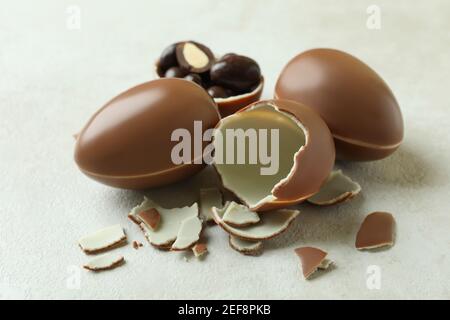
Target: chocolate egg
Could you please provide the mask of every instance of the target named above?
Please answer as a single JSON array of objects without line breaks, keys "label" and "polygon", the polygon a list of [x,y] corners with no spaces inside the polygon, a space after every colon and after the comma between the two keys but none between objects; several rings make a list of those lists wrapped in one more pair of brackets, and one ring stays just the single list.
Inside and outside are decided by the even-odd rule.
[{"label": "chocolate egg", "polygon": [[332,136],[327,126],[320,116],[310,108],[297,102],[285,100],[268,100],[254,103],[223,119],[218,123],[214,132],[214,145],[215,149],[214,164],[224,187],[232,192],[240,199],[253,211],[265,211],[284,207],[298,203],[318,192],[320,188],[327,179],[333,167],[335,159],[335,150]]},{"label": "chocolate egg", "polygon": [[403,122],[401,112],[393,93],[377,73],[364,63],[351,55],[338,50],[328,49],[312,49],[296,56],[287,64],[281,73],[276,84],[275,93],[276,98],[293,100],[304,104],[316,110],[326,122],[333,135],[338,159],[361,161],[377,160],[386,157],[395,151],[401,143],[403,138]]},{"label": "chocolate egg", "polygon": [[[212,98],[199,86],[190,81],[172,78],[165,78],[143,83],[122,93],[110,101],[96,113],[91,118],[78,136],[75,151],[75,160],[82,172],[93,179],[105,184],[122,188],[139,189],[164,185],[183,179],[197,172],[203,167],[203,163],[196,158],[202,154],[192,152],[190,163],[175,164],[172,158],[172,148],[180,142],[172,140],[172,133],[177,129],[184,129],[193,137],[192,146],[196,137],[201,139],[204,131],[214,127],[220,119],[217,107]],[[195,128],[194,121],[199,121],[200,126]],[[203,148],[207,143],[202,142]]]}]

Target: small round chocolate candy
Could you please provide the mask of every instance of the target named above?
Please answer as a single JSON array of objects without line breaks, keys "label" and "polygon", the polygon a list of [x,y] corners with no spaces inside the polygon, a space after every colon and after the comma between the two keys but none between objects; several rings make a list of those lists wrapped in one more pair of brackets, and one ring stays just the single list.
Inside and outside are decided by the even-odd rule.
[{"label": "small round chocolate candy", "polygon": [[169,78],[182,78],[186,75],[186,71],[178,67],[171,67],[165,72],[164,77]]},{"label": "small round chocolate candy", "polygon": [[183,78],[189,81],[191,81],[201,86],[202,86],[202,79],[200,75],[199,74],[191,73],[187,75]]},{"label": "small round chocolate candy", "polygon": [[215,63],[211,68],[210,73],[211,79],[214,83],[238,92],[250,92],[250,89],[261,82],[261,74],[259,66],[253,59],[244,56],[233,54],[227,54]]},{"label": "small round chocolate candy", "polygon": [[198,73],[202,73],[208,71],[215,60],[212,52],[209,48],[202,44],[197,42],[190,41],[179,43],[176,47],[176,56],[178,64],[183,68],[191,72]]},{"label": "small round chocolate candy", "polygon": [[174,43],[164,49],[159,59],[158,66],[160,70],[164,73],[166,71],[170,68],[178,65],[176,55],[176,47],[178,43]]},{"label": "small round chocolate candy", "polygon": [[208,91],[207,89],[208,94],[214,98],[226,98],[230,96],[231,94],[232,93],[228,90],[220,86],[215,85],[208,88]]}]

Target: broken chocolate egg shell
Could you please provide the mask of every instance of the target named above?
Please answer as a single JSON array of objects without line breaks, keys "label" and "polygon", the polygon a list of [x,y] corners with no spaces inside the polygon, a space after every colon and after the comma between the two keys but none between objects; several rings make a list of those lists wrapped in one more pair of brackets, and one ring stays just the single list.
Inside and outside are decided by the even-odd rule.
[{"label": "broken chocolate egg shell", "polygon": [[214,220],[212,216],[212,207],[222,208],[223,204],[223,196],[220,190],[216,188],[201,188],[199,192],[199,204],[200,218],[205,222],[210,222]]},{"label": "broken chocolate egg shell", "polygon": [[144,210],[140,212],[137,214],[137,218],[141,220],[144,223],[151,229],[155,231],[157,228],[159,224],[161,217],[158,211],[154,208],[149,208],[151,209]]},{"label": "broken chocolate egg shell", "polygon": [[83,251],[87,254],[94,254],[112,249],[120,246],[126,243],[127,238],[122,227],[119,225],[113,225],[99,230],[93,233],[83,237],[78,241],[79,245]]},{"label": "broken chocolate egg shell", "polygon": [[196,243],[192,248],[192,250],[196,258],[201,258],[205,256],[205,255],[208,251],[206,244],[202,243]]},{"label": "broken chocolate egg shell", "polygon": [[[222,118],[232,114],[254,102],[258,101],[261,97],[263,91],[264,85],[264,78],[265,77],[261,76],[261,80],[257,86],[249,92],[231,96],[224,98],[215,98],[213,99],[217,105],[218,109]],[[159,60],[155,62],[154,74],[158,78],[162,78],[165,74],[161,74],[158,70]]]},{"label": "broken chocolate egg shell", "polygon": [[337,158],[342,160],[367,161],[385,158],[394,152],[399,146],[403,139],[403,120],[399,106],[391,90],[379,75],[367,65],[360,60],[351,55],[341,51],[332,49],[313,49],[300,54],[293,58],[284,68],[277,81],[275,91],[275,98],[293,100],[304,104],[312,108],[320,114],[332,132],[335,141]]},{"label": "broken chocolate egg shell", "polygon": [[355,247],[359,250],[366,250],[375,249],[383,247],[389,247],[394,244],[395,230],[395,222],[394,218],[391,213],[385,212],[374,212],[366,216],[366,217],[361,225],[356,237],[355,243]]},{"label": "broken chocolate egg shell", "polygon": [[229,234],[247,241],[255,241],[271,239],[279,235],[288,229],[300,212],[297,210],[281,209],[260,213],[260,222],[246,227],[234,227],[223,221],[223,217],[229,205],[234,202],[229,202],[221,209],[213,207],[213,217],[216,223],[224,229]]},{"label": "broken chocolate egg shell", "polygon": [[297,254],[301,261],[302,270],[304,278],[308,279],[319,269],[326,269],[332,264],[331,260],[326,259],[328,253],[318,248],[312,247],[302,247],[295,249],[296,254]]},{"label": "broken chocolate egg shell", "polygon": [[249,241],[236,237],[232,235],[229,235],[229,243],[230,247],[236,251],[245,255],[254,256],[260,255],[262,253],[263,243],[262,241]]},{"label": "broken chocolate egg shell", "polygon": [[351,199],[360,193],[361,189],[360,185],[352,180],[348,177],[343,174],[341,170],[336,170],[331,173],[328,179],[318,192],[306,200],[310,203],[321,206],[332,205],[340,203],[347,201]]},{"label": "broken chocolate egg shell", "polygon": [[252,211],[248,210],[248,208],[242,205],[238,204],[232,201],[227,207],[223,216],[223,221],[227,224],[233,227],[244,227],[252,225],[257,223],[261,220],[258,214]]},{"label": "broken chocolate egg shell", "polygon": [[176,240],[180,229],[184,221],[189,218],[198,217],[198,207],[197,203],[191,204],[193,205],[179,208],[163,208],[151,200],[145,197],[143,202],[137,206],[133,208],[129,214],[129,217],[133,216],[138,221],[140,221],[138,214],[143,211],[153,208],[159,212],[161,218],[157,229],[153,230],[147,226],[143,221],[139,225],[150,244],[158,248],[165,250],[171,249],[172,245]]},{"label": "broken chocolate egg shell", "polygon": [[175,129],[185,129],[194,137],[194,121],[201,121],[203,132],[215,126],[220,118],[216,105],[212,98],[198,85],[186,80],[172,78],[168,79],[164,78],[144,83],[128,90],[114,98],[96,113],[91,118],[81,132],[76,142],[75,151],[75,160],[81,171],[92,179],[111,186],[130,189],[141,189],[165,185],[184,179],[200,171],[205,165],[195,163],[197,158],[201,158],[202,154],[197,155],[193,153],[191,163],[179,164],[174,164],[171,153],[178,141],[172,141],[171,136]]},{"label": "broken chocolate egg shell", "polygon": [[[214,165],[224,187],[230,191],[253,211],[263,211],[290,206],[299,203],[316,194],[327,179],[334,165],[335,155],[334,143],[330,131],[318,114],[308,107],[292,101],[282,100],[257,101],[234,114],[221,120],[217,125],[213,134],[213,143],[215,147]],[[225,132],[231,128],[233,132],[264,129],[269,136],[266,140],[270,140],[272,129],[278,130],[279,144],[274,146],[274,151],[279,158],[273,169],[261,163],[260,158],[254,165],[248,161],[249,145],[246,146],[246,164],[237,164],[237,160],[228,164],[226,153],[227,138]]]},{"label": "broken chocolate egg shell", "polygon": [[193,216],[183,220],[180,226],[175,242],[171,245],[171,250],[176,251],[182,251],[187,250],[193,247],[197,243],[200,238],[200,236],[202,229],[202,222],[197,216]]},{"label": "broken chocolate egg shell", "polygon": [[263,89],[264,85],[264,79],[262,76],[260,82],[251,92],[232,96],[225,98],[215,98],[214,101],[218,104],[219,111],[222,117],[225,117],[234,113],[250,104],[255,102],[259,100],[262,94]]},{"label": "broken chocolate egg shell", "polygon": [[120,255],[107,253],[96,257],[91,260],[86,264],[83,267],[88,270],[96,272],[111,270],[125,263],[125,261],[124,257]]}]

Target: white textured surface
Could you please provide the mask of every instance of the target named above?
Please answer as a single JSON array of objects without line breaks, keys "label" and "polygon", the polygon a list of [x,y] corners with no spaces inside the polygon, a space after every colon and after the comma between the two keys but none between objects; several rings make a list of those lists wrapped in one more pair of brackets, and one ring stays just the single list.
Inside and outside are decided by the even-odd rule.
[{"label": "white textured surface", "polygon": [[[0,297],[51,298],[281,298],[450,298],[449,226],[450,126],[449,96],[450,2],[442,1],[351,1],[206,1],[142,1],[42,0],[38,1],[0,0],[0,25]],[[376,69],[391,86],[402,107],[406,128],[405,142],[395,155],[380,162],[342,165],[344,171],[361,184],[364,193],[350,203],[338,207],[318,209],[307,205],[301,207],[302,213],[288,233],[266,244],[264,254],[257,258],[242,256],[228,247],[227,235],[217,227],[207,230],[210,253],[204,261],[184,260],[183,254],[161,252],[149,248],[141,233],[126,217],[129,210],[143,199],[140,193],[112,189],[93,182],[79,173],[72,160],[73,135],[96,109],[120,91],[152,78],[152,62],[167,44],[187,37],[204,42],[217,52],[237,51],[255,58],[261,65],[267,80],[264,96],[270,97],[277,73],[294,54],[312,47],[335,47],[355,54]],[[99,228],[118,223],[124,226],[130,240],[138,239],[146,245],[135,251],[130,245],[116,250],[128,261],[123,267],[99,275],[79,270],[80,286],[76,288],[77,267],[89,260],[77,246],[77,238]],[[392,249],[375,253],[359,252],[353,248],[355,234],[365,215],[373,210],[388,210],[395,215],[398,225],[397,243]],[[337,267],[309,282],[303,281],[294,248],[301,245],[313,245],[328,250]],[[186,182],[169,189],[147,193],[168,203],[174,197],[181,201],[196,195]],[[81,30],[66,29],[66,7],[71,4],[79,5],[82,11]],[[373,3],[381,5],[382,30],[368,30],[366,8]],[[381,290],[369,290],[366,286],[366,267],[377,264],[382,270]]]}]

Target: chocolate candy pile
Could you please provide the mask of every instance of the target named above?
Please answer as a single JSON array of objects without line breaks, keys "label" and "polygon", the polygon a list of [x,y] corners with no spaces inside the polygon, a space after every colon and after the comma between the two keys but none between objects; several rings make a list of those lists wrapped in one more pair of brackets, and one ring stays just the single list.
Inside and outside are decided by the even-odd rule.
[{"label": "chocolate candy pile", "polygon": [[229,53],[217,60],[210,49],[204,45],[193,41],[186,41],[172,44],[165,49],[161,55],[157,64],[157,72],[160,77],[173,78],[182,78],[196,83],[201,86],[214,98],[226,98],[251,92],[257,88],[262,79],[259,65],[252,59],[248,57],[232,53]]}]

